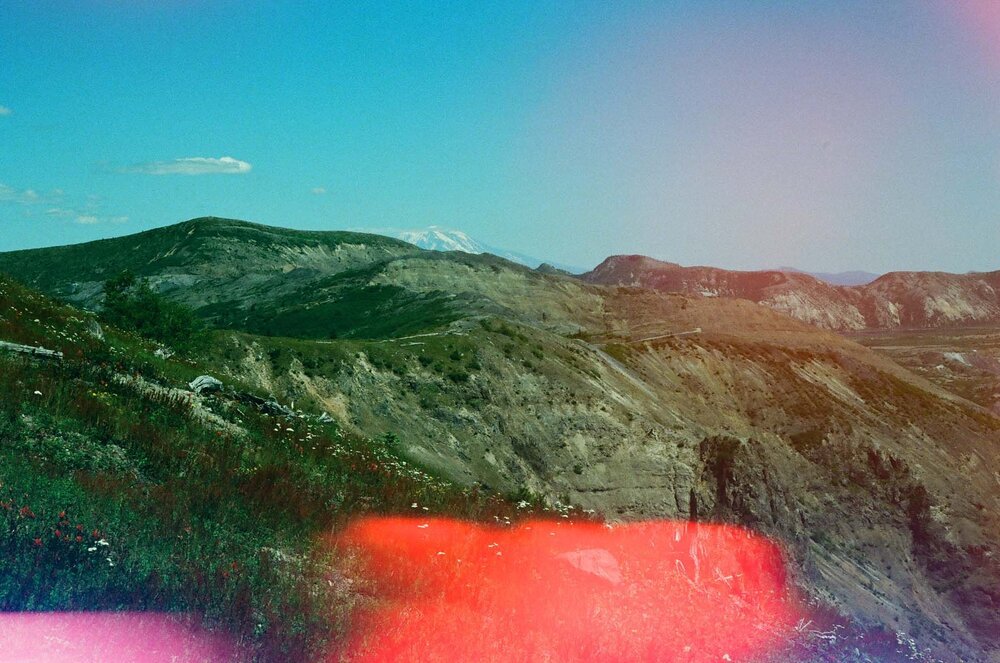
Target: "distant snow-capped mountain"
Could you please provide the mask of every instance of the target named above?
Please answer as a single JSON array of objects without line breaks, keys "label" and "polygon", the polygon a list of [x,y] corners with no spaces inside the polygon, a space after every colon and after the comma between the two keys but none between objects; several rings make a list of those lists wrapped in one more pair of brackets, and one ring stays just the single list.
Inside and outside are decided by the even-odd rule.
[{"label": "distant snow-capped mountain", "polygon": [[445,229],[437,226],[431,226],[425,229],[396,231],[395,235],[397,238],[428,250],[445,251],[457,251],[476,254],[480,253],[493,252],[485,245],[473,239],[462,231]]},{"label": "distant snow-capped mountain", "polygon": [[572,273],[582,273],[587,269],[542,260],[535,257],[482,243],[459,230],[448,229],[437,226],[430,226],[424,229],[394,230],[385,233],[424,249],[440,251],[457,251],[474,254],[489,253],[532,268],[536,268],[545,263],[562,270]]}]

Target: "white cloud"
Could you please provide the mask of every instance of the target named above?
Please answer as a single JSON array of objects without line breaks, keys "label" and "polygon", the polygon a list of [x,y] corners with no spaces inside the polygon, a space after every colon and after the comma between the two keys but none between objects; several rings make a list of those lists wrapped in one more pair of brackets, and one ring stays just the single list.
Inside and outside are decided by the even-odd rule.
[{"label": "white cloud", "polygon": [[245,174],[253,168],[250,163],[227,156],[218,158],[206,157],[193,157],[181,158],[165,161],[148,162],[123,168],[121,172],[154,175],[168,175]]},{"label": "white cloud", "polygon": [[94,215],[78,215],[75,220],[76,223],[89,225],[99,223],[99,218]]},{"label": "white cloud", "polygon": [[70,217],[76,213],[72,210],[61,208],[51,208],[46,210],[46,215],[57,217]]},{"label": "white cloud", "polygon": [[324,195],[327,193],[327,189],[324,187],[318,186],[320,187],[315,187],[311,189],[311,193],[315,195]]},{"label": "white cloud", "polygon": [[13,112],[14,111],[10,108],[5,106],[0,105],[0,116],[8,116],[12,114]]}]

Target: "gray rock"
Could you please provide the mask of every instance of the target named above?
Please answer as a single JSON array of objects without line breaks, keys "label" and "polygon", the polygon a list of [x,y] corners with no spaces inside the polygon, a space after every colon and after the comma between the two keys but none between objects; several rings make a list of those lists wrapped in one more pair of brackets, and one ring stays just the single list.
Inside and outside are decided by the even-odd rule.
[{"label": "gray rock", "polygon": [[222,389],[223,383],[214,377],[207,375],[201,375],[189,383],[189,387],[198,394],[218,392]]},{"label": "gray rock", "polygon": [[274,400],[268,400],[258,407],[264,413],[273,416],[295,417],[295,412],[289,408],[280,404]]}]

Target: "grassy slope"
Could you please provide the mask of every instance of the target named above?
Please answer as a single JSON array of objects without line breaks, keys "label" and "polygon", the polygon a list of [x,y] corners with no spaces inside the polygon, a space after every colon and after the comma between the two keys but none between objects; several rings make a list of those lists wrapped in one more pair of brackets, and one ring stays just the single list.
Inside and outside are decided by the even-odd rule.
[{"label": "grassy slope", "polygon": [[[242,221],[210,217],[196,219],[127,236],[65,246],[0,253],[0,271],[14,275],[18,280],[48,292],[60,291],[69,283],[105,280],[127,269],[143,276],[199,264],[207,265],[206,273],[227,273],[233,270],[232,257],[221,251],[220,247],[246,245],[249,255],[265,262],[279,258],[273,247],[293,247],[300,250],[335,252],[345,245],[364,246],[369,250],[386,255],[419,252],[417,248],[404,242],[383,236],[349,232],[302,231],[271,227]],[[240,273],[238,265],[234,274]]]},{"label": "grassy slope", "polygon": [[310,550],[314,537],[364,512],[404,513],[415,500],[436,513],[472,517],[514,513],[503,500],[479,499],[400,460],[387,438],[372,440],[345,433],[338,425],[267,417],[225,396],[208,399],[215,418],[183,396],[139,384],[178,384],[213,368],[198,362],[159,359],[141,342],[108,329],[104,341],[88,335],[86,316],[3,279],[0,283],[0,338],[62,350],[68,357],[63,363],[40,362],[0,353],[0,556],[6,563],[0,578],[0,609],[155,609],[193,611],[239,634],[253,657],[295,661],[324,646],[346,627],[351,597],[326,581],[338,564]]},{"label": "grassy slope", "polygon": [[[573,280],[539,273],[493,256],[423,251],[401,241],[376,235],[342,232],[307,232],[262,226],[239,221],[211,218],[194,220],[123,237],[82,244],[0,254],[0,270],[42,291],[95,309],[100,303],[102,282],[126,269],[150,279],[155,288],[191,307],[213,325],[270,335],[306,338],[387,338],[436,330],[460,318],[489,313],[520,314],[528,301],[528,315],[541,321],[574,323],[600,303],[588,287]],[[574,302],[575,311],[562,310],[566,301]]]}]

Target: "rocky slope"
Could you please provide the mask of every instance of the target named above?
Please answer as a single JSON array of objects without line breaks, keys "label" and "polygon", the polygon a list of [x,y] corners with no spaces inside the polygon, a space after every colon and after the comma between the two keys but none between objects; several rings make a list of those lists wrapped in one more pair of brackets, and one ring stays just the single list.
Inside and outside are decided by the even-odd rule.
[{"label": "rocky slope", "polygon": [[[310,250],[315,237],[296,238],[288,231],[214,221],[160,230],[181,245],[175,252],[152,231],[158,249],[120,250],[134,237],[99,246],[122,265],[171,286],[163,292],[199,307],[205,317],[225,327],[217,364],[228,366],[229,377],[318,411],[327,411],[357,431],[393,433],[408,456],[462,483],[592,508],[613,519],[670,518],[735,522],[762,532],[784,544],[792,577],[814,599],[862,625],[898,636],[931,658],[986,661],[1000,652],[998,541],[1000,418],[846,339],[739,298],[723,273],[696,283],[712,296],[663,293],[654,287],[606,287],[555,274],[543,274],[488,256],[423,252],[400,243],[362,237]],[[60,277],[31,267],[38,262],[59,266],[43,252],[0,257],[0,267],[19,272],[52,292],[76,295],[68,268]],[[767,273],[747,276],[745,288],[766,300],[781,292],[782,282]],[[88,266],[84,278],[97,282],[86,248],[59,249]],[[213,238],[193,247],[183,239],[201,233]],[[789,281],[810,277],[778,274]]]},{"label": "rocky slope", "polygon": [[824,328],[843,331],[895,328],[927,328],[983,325],[1000,322],[1000,271],[960,275],[937,272],[895,272],[887,274],[863,286],[835,286],[804,273],[781,271],[740,272],[707,267],[686,267],[636,255],[610,257],[597,267],[581,277],[587,282],[611,285],[632,285],[705,297],[724,297],[748,299],[801,320]]},{"label": "rocky slope", "polygon": [[[236,378],[261,381],[288,399],[305,399],[338,414],[356,427],[396,432],[409,455],[461,481],[506,491],[527,491],[619,518],[662,517],[743,523],[784,543],[796,578],[811,594],[861,622],[916,636],[920,644],[944,660],[980,660],[996,647],[996,567],[997,453],[1000,449],[1000,421],[980,408],[940,390],[851,343],[812,331],[749,303],[679,299],[659,305],[671,321],[657,329],[640,320],[643,333],[673,334],[700,324],[702,333],[634,343],[622,336],[569,339],[544,330],[490,319],[479,323],[457,323],[436,336],[352,346],[348,354],[331,366],[329,349],[243,337],[234,338],[230,366]],[[609,310],[624,317],[631,306],[650,307],[644,292],[608,300]]]}]

